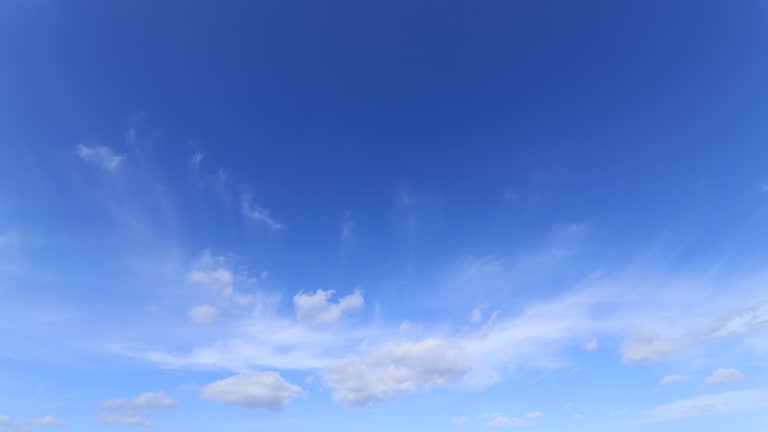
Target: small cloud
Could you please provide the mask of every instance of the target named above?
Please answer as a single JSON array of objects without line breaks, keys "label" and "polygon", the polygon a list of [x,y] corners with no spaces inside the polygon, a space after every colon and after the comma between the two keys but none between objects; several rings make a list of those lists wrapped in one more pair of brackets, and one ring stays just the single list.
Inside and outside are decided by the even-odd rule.
[{"label": "small cloud", "polygon": [[622,357],[625,362],[653,362],[679,351],[686,346],[686,341],[682,340],[652,336],[637,336],[626,340],[622,348]]},{"label": "small cloud", "polygon": [[29,421],[30,425],[41,426],[60,426],[64,423],[59,419],[55,417],[51,416],[43,416],[45,417],[36,418]]},{"label": "small cloud", "polygon": [[341,226],[341,234],[342,240],[347,240],[352,238],[355,228],[356,224],[352,217],[351,212],[345,212],[343,220]]},{"label": "small cloud", "polygon": [[102,423],[139,427],[150,427],[152,422],[148,419],[152,413],[174,409],[178,406],[178,402],[173,398],[162,392],[149,392],[132,399],[114,399],[103,402],[99,405],[102,410],[97,417],[98,421]]},{"label": "small cloud", "polygon": [[306,294],[302,292],[295,295],[293,299],[297,320],[313,323],[322,323],[333,322],[337,320],[345,313],[362,307],[365,303],[362,294],[360,290],[356,290],[350,295],[340,298],[337,303],[331,303],[330,300],[334,295],[336,291],[319,289],[313,294]]},{"label": "small cloud", "polygon": [[198,170],[202,161],[204,157],[203,153],[199,151],[195,151],[192,155],[189,160],[190,165],[196,170]]},{"label": "small cloud", "polygon": [[202,391],[202,397],[207,400],[234,405],[245,408],[261,408],[271,411],[280,411],[291,400],[304,394],[302,388],[287,381],[277,372],[257,372],[259,373],[242,374],[212,383],[204,387]]},{"label": "small cloud", "polygon": [[744,379],[744,375],[739,371],[735,369],[727,369],[721,368],[714,372],[713,374],[706,378],[705,383],[708,385],[721,385],[734,383],[740,381]]},{"label": "small cloud", "polygon": [[160,411],[172,409],[178,407],[178,402],[173,398],[162,392],[147,392],[133,399],[113,399],[101,403],[101,408],[107,410],[137,410]]},{"label": "small cloud", "polygon": [[586,343],[582,346],[582,349],[589,352],[593,352],[597,350],[599,347],[599,343],[598,339],[594,338],[593,339]]},{"label": "small cloud", "polygon": [[403,333],[415,332],[416,333],[423,331],[423,324],[415,323],[409,320],[404,320],[401,324],[399,328],[400,332]]},{"label": "small cloud", "polygon": [[507,416],[501,413],[485,414],[481,417],[488,419],[487,425],[491,427],[520,427],[535,424],[535,420],[544,416],[540,411],[533,411],[523,417],[515,417]]},{"label": "small cloud", "polygon": [[105,146],[87,146],[82,144],[77,146],[76,150],[76,154],[83,160],[94,164],[107,171],[112,172],[116,170],[124,158],[124,156],[116,154],[113,150]]},{"label": "small cloud", "polygon": [[465,424],[469,421],[468,417],[464,416],[459,416],[461,417],[455,417],[451,419],[451,423],[457,425],[461,425]]},{"label": "small cloud", "polygon": [[648,411],[642,421],[644,423],[656,423],[683,419],[693,417],[757,412],[768,408],[768,389],[756,389],[703,395],[670,403],[656,407]]},{"label": "small cloud", "polygon": [[276,221],[270,214],[268,210],[252,202],[252,197],[248,194],[243,194],[241,198],[241,208],[243,216],[252,221],[267,226],[270,230],[274,231],[283,230],[284,225]]},{"label": "small cloud", "polygon": [[669,375],[664,377],[660,380],[659,384],[664,385],[680,383],[688,381],[692,378],[691,377],[686,375]]},{"label": "small cloud", "polygon": [[0,430],[31,430],[36,427],[62,426],[63,422],[59,419],[53,416],[47,416],[25,420],[21,420],[17,421],[5,415],[0,415]]},{"label": "small cloud", "polygon": [[525,426],[529,423],[525,419],[517,417],[509,417],[502,414],[494,414],[491,419],[487,424],[488,426],[493,427],[518,427]]},{"label": "small cloud", "polygon": [[253,300],[251,296],[241,294],[235,287],[236,279],[240,280],[228,266],[227,261],[224,257],[214,256],[206,249],[201,255],[188,273],[186,278],[188,284],[193,285],[202,286],[217,292],[226,298],[232,300],[241,305],[249,304]]},{"label": "small cloud", "polygon": [[584,419],[585,417],[584,415],[580,413],[576,413],[571,416],[571,420],[574,421],[580,421]]},{"label": "small cloud", "polygon": [[190,309],[188,313],[189,318],[192,322],[200,324],[208,324],[213,322],[217,319],[218,313],[218,309],[210,305],[202,305],[196,306]]},{"label": "small cloud", "polygon": [[486,306],[480,306],[476,307],[472,310],[470,318],[470,322],[475,323],[481,323],[483,320],[483,310]]},{"label": "small cloud", "polygon": [[511,201],[516,200],[519,196],[519,195],[515,189],[511,187],[504,189],[503,195],[503,199],[506,201]]},{"label": "small cloud", "polygon": [[108,424],[149,428],[152,424],[149,419],[133,412],[127,412],[113,413],[108,412],[104,413],[100,413],[97,417],[97,420],[101,423]]},{"label": "small cloud", "polygon": [[191,284],[199,285],[208,287],[218,291],[226,295],[231,295],[233,291],[234,276],[230,270],[222,268],[215,268],[217,269],[201,270],[192,270],[187,275],[187,281]]}]

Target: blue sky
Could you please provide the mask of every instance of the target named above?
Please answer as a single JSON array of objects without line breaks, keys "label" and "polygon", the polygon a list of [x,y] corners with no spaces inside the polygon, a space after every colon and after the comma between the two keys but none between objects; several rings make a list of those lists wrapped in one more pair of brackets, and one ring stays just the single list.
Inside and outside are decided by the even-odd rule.
[{"label": "blue sky", "polygon": [[768,191],[768,5],[763,1],[485,1],[481,2],[139,1],[132,2],[5,0],[0,9],[0,430],[116,431],[143,428],[165,431],[485,431],[762,431],[768,423]]}]

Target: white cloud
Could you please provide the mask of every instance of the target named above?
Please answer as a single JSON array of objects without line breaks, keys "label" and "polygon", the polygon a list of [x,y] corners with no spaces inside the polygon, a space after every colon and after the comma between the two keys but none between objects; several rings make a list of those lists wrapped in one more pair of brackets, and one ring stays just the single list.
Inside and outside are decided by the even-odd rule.
[{"label": "white cloud", "polygon": [[236,284],[241,284],[248,279],[237,275],[230,268],[231,264],[227,258],[213,255],[208,250],[204,250],[192,265],[192,269],[186,275],[187,283],[191,285],[205,287],[219,294],[229,300],[231,300],[241,305],[245,305],[252,302],[253,298],[249,296],[241,294],[236,287]]},{"label": "white cloud", "polygon": [[278,222],[270,215],[269,211],[254,203],[250,195],[248,194],[243,194],[241,198],[241,209],[243,216],[252,221],[258,223],[265,225],[272,231],[277,231],[283,229],[284,225]]},{"label": "white cloud", "polygon": [[622,356],[624,361],[631,362],[652,362],[679,351],[690,344],[689,340],[682,338],[666,338],[658,336],[646,335],[636,335],[626,339],[622,347]]},{"label": "white cloud", "polygon": [[650,423],[662,422],[701,416],[736,414],[754,412],[768,408],[768,390],[764,389],[747,390],[703,395],[670,403],[653,408],[646,413],[643,422]]},{"label": "white cloud", "polygon": [[455,417],[451,419],[451,423],[457,425],[461,425],[465,424],[469,421],[468,417],[464,416],[459,416],[461,417]]},{"label": "white cloud", "polygon": [[364,357],[350,356],[332,363],[322,371],[323,382],[332,390],[334,399],[355,406],[362,406],[390,398],[402,393],[414,391],[421,386],[441,386],[459,381],[470,367],[467,356],[462,349],[447,341],[435,338],[431,338],[415,343],[399,343],[387,344],[367,353]]},{"label": "white cloud", "polygon": [[759,328],[768,329],[768,301],[738,312],[729,316],[725,319],[715,324],[711,332],[713,337],[725,337],[745,334]]},{"label": "white cloud", "polygon": [[484,306],[480,306],[476,307],[472,310],[470,318],[470,322],[475,323],[479,323],[483,321],[483,312]]},{"label": "white cloud", "polygon": [[353,235],[355,230],[356,224],[350,212],[345,212],[343,220],[341,226],[341,236],[342,240],[349,240]]},{"label": "white cloud", "polygon": [[399,329],[400,333],[410,333],[408,332],[419,333],[424,330],[424,326],[419,323],[415,323],[409,320],[405,320],[401,322]]},{"label": "white cloud", "polygon": [[125,156],[116,154],[113,150],[105,146],[87,146],[82,144],[77,146],[76,153],[81,159],[94,164],[105,170],[112,172],[116,170]]},{"label": "white cloud", "polygon": [[248,372],[254,368],[297,369],[305,370],[321,368],[353,347],[361,343],[364,338],[372,336],[371,330],[364,328],[353,328],[341,329],[337,327],[314,326],[291,319],[284,319],[276,315],[276,307],[262,299],[253,306],[253,312],[245,318],[228,324],[231,337],[213,343],[194,348],[184,353],[174,353],[161,350],[157,351],[144,351],[136,353],[124,348],[123,353],[136,356],[165,367],[180,368],[223,368],[238,372]]},{"label": "white cloud", "polygon": [[592,352],[596,351],[599,347],[599,342],[597,338],[593,338],[593,339],[586,343],[582,346],[583,350],[590,352]]},{"label": "white cloud", "polygon": [[680,383],[688,381],[692,378],[691,377],[686,375],[667,375],[669,376],[665,376],[660,380],[659,384],[664,385]]},{"label": "white cloud", "polygon": [[9,417],[4,415],[0,415],[0,429],[19,430],[30,430],[34,427],[39,427],[60,426],[64,423],[59,419],[53,416],[47,416],[25,420],[16,421]]},{"label": "white cloud", "polygon": [[739,371],[735,369],[729,369],[721,368],[716,370],[713,374],[706,378],[705,383],[708,385],[719,385],[735,383],[744,379],[744,375]]},{"label": "white cloud", "polygon": [[149,392],[132,399],[113,399],[101,403],[101,408],[107,410],[138,410],[159,411],[172,409],[177,407],[178,403],[175,399],[162,392]]},{"label": "white cloud", "polygon": [[189,160],[191,165],[195,170],[199,169],[201,163],[204,157],[203,153],[199,151],[195,151],[192,155]]},{"label": "white cloud", "polygon": [[487,422],[487,425],[493,427],[518,427],[525,426],[529,424],[525,419],[517,417],[509,417],[502,414],[496,413],[498,414],[493,414],[491,419]]},{"label": "white cloud", "polygon": [[173,409],[178,406],[178,402],[173,398],[162,392],[148,392],[131,399],[114,399],[105,401],[100,404],[101,411],[97,418],[99,422],[109,424],[115,424],[139,427],[151,427],[151,422],[148,417],[154,413]]},{"label": "white cloud", "polygon": [[51,416],[43,416],[45,417],[36,418],[29,421],[30,425],[41,426],[58,426],[63,425],[63,422],[59,419],[55,417]]},{"label": "white cloud", "polygon": [[202,305],[196,306],[190,309],[188,313],[189,319],[193,322],[202,324],[206,324],[211,323],[215,321],[218,315],[218,309],[210,305]]},{"label": "white cloud", "polygon": [[500,413],[485,414],[480,417],[483,418],[488,419],[487,425],[491,427],[520,427],[535,424],[535,420],[544,416],[540,411],[534,411],[523,417],[516,417],[510,416]]},{"label": "white cloud", "polygon": [[234,276],[230,270],[222,268],[215,268],[217,269],[203,270],[193,270],[188,273],[187,278],[189,283],[208,287],[216,290],[226,295],[231,295],[234,290],[233,286],[234,280]]},{"label": "white cloud", "polygon": [[97,419],[100,423],[138,427],[143,427],[147,428],[152,426],[151,421],[147,418],[133,412],[103,412],[98,415]]},{"label": "white cloud", "polygon": [[291,400],[303,394],[301,387],[287,382],[278,372],[260,372],[256,373],[242,374],[206,385],[202,391],[202,397],[212,401],[234,405],[246,408],[261,408],[272,411],[279,411]]},{"label": "white cloud", "polygon": [[330,300],[334,295],[336,291],[319,289],[313,294],[306,294],[302,292],[295,295],[293,299],[297,319],[301,321],[312,323],[322,323],[333,322],[337,320],[346,312],[360,308],[364,305],[364,299],[360,291],[356,290],[351,294],[342,298],[336,303],[331,303]]}]

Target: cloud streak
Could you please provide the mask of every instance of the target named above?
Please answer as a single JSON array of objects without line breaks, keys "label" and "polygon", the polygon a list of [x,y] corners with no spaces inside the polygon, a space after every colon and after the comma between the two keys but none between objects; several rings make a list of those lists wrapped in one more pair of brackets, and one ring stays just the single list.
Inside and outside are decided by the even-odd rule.
[{"label": "cloud streak", "polygon": [[92,146],[88,146],[81,144],[76,147],[76,154],[83,160],[93,164],[106,171],[115,172],[123,160],[125,156],[116,154],[111,148],[104,146],[100,146],[96,145]]}]

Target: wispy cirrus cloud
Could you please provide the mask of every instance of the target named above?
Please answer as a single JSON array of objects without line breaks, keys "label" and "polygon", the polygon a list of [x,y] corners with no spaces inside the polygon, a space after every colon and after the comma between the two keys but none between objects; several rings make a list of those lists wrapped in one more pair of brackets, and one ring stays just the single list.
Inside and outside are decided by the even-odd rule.
[{"label": "wispy cirrus cloud", "polygon": [[768,389],[745,390],[701,395],[677,401],[649,409],[641,421],[645,423],[654,423],[685,419],[691,417],[740,414],[754,412],[768,408]]},{"label": "wispy cirrus cloud", "polygon": [[491,427],[518,427],[529,426],[535,423],[536,420],[544,416],[540,411],[535,411],[521,417],[509,416],[501,413],[485,414],[480,417],[487,419],[487,425]]},{"label": "wispy cirrus cloud", "polygon": [[5,415],[0,415],[0,430],[20,430],[25,431],[34,430],[40,427],[52,427],[64,425],[64,422],[58,418],[53,416],[46,416],[35,418],[17,420]]},{"label": "wispy cirrus cloud", "polygon": [[261,224],[273,231],[278,231],[284,229],[284,225],[273,218],[269,211],[254,202],[252,196],[246,193],[241,195],[241,212],[246,219],[256,223]]},{"label": "wispy cirrus cloud", "polygon": [[659,382],[659,384],[663,385],[674,384],[685,382],[690,380],[691,378],[690,376],[686,375],[667,375],[662,378]]},{"label": "wispy cirrus cloud", "polygon": [[113,172],[119,167],[125,156],[115,153],[110,147],[97,145],[89,146],[81,144],[76,147],[76,154],[85,161],[93,164],[106,171]]}]

